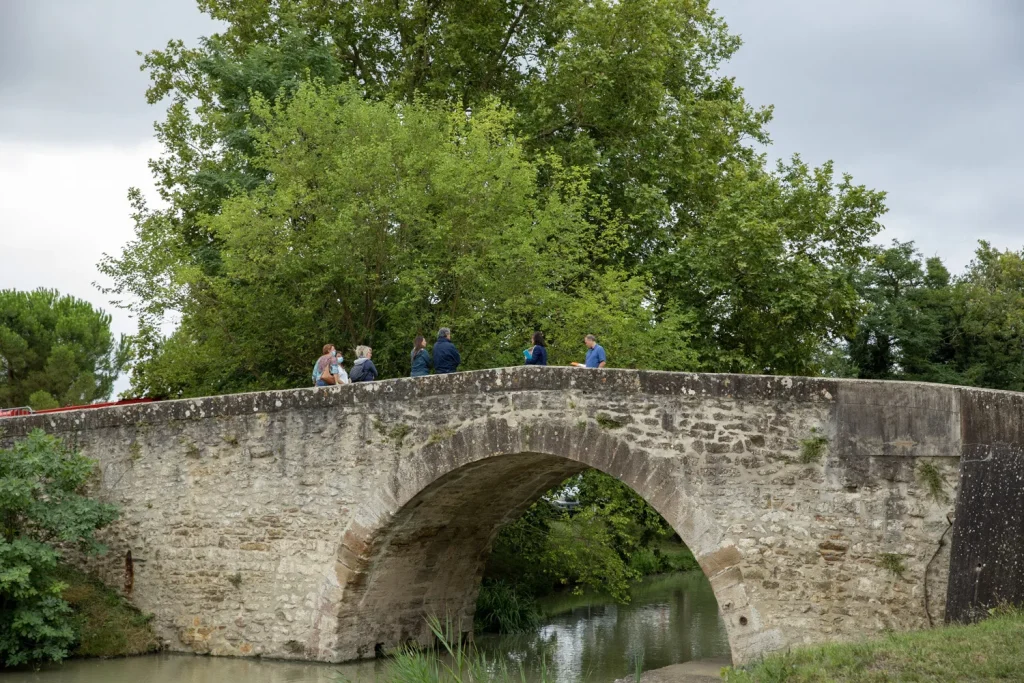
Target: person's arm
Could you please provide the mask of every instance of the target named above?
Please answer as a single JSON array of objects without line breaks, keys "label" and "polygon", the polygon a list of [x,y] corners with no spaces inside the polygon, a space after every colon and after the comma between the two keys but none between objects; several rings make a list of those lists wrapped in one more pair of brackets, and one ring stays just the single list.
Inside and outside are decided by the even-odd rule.
[{"label": "person's arm", "polygon": [[378,370],[372,362],[368,360],[366,364],[369,366],[367,369],[370,374],[370,381],[375,381],[378,376]]},{"label": "person's arm", "polygon": [[599,358],[598,368],[604,368],[606,365],[606,354],[603,348],[601,348]]},{"label": "person's arm", "polygon": [[461,358],[460,354],[457,349],[453,346],[452,345],[452,350],[454,354],[455,361],[454,365],[457,367],[461,362]]},{"label": "person's arm", "polygon": [[525,358],[525,365],[537,365],[539,360],[537,350],[538,346],[534,346],[530,348],[530,356]]},{"label": "person's arm", "polygon": [[430,354],[425,347],[422,351],[425,356],[428,370],[433,370],[433,362]]}]

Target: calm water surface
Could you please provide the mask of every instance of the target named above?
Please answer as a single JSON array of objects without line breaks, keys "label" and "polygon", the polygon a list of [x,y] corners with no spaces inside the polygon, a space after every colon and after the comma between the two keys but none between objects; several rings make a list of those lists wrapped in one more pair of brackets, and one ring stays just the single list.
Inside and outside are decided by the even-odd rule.
[{"label": "calm water surface", "polygon": [[[706,578],[700,573],[654,576],[635,587],[631,603],[620,606],[602,596],[563,596],[543,601],[542,607],[549,615],[537,632],[515,636],[479,636],[477,646],[491,658],[504,657],[514,671],[523,666],[529,680],[537,680],[543,668],[553,680],[569,683],[580,681],[603,683],[632,674],[634,657],[642,656],[645,670],[697,659],[729,657],[729,649],[718,607]],[[72,661],[37,672],[4,674],[3,683],[279,683],[337,683],[342,677],[350,681],[384,681],[385,663],[380,661],[336,665],[165,654],[125,659]]]}]

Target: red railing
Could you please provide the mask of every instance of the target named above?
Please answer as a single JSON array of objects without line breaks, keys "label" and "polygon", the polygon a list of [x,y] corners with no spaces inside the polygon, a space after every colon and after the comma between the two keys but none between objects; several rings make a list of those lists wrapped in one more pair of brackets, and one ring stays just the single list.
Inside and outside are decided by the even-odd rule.
[{"label": "red railing", "polygon": [[134,399],[125,399],[117,401],[55,408],[35,411],[28,407],[22,407],[6,409],[0,408],[0,418],[5,417],[11,417],[35,414],[40,414],[92,409],[107,407],[153,402],[158,399],[144,398],[136,398]]},{"label": "red railing", "polygon": [[33,414],[34,411],[29,407],[16,407],[18,408],[0,409],[0,417],[10,417],[28,415]]}]

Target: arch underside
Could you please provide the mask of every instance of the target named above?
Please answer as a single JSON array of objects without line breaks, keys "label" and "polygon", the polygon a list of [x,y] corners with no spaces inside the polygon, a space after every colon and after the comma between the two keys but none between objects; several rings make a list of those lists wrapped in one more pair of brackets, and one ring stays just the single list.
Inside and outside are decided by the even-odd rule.
[{"label": "arch underside", "polygon": [[432,637],[424,619],[431,615],[451,619],[460,630],[471,633],[474,609],[482,574],[494,539],[501,528],[518,517],[547,490],[587,468],[585,464],[562,457],[530,453],[490,457],[459,467],[423,489],[396,513],[387,528],[359,553],[366,561],[349,571],[338,619],[338,653],[340,660],[372,657],[375,653],[408,643],[431,644]]}]

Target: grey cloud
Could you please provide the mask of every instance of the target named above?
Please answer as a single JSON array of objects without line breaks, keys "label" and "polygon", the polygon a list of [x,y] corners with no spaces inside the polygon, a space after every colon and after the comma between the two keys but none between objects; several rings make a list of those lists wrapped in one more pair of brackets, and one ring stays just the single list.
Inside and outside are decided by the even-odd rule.
[{"label": "grey cloud", "polygon": [[[926,254],[939,254],[956,270],[968,262],[977,238],[989,239],[999,246],[1018,249],[1024,246],[1024,232],[1021,228],[1024,142],[1017,123],[1024,99],[1024,2],[1011,0],[712,0],[732,29],[742,35],[746,45],[724,69],[744,87],[751,103],[776,105],[771,155],[786,157],[797,151],[813,164],[834,158],[838,169],[852,172],[857,181],[889,192],[886,238],[915,239]],[[161,111],[144,103],[145,77],[134,51],[160,48],[172,37],[191,43],[214,30],[214,23],[196,9],[194,0],[0,0],[0,135],[1,139],[66,144],[133,144],[148,139]]]},{"label": "grey cloud", "polygon": [[152,135],[152,124],[163,112],[146,104],[144,94],[149,79],[139,70],[140,58],[134,53],[163,47],[169,39],[180,38],[190,44],[215,29],[214,23],[197,9],[194,0],[1,0],[0,5],[0,137],[7,140],[79,143],[143,141]]},{"label": "grey cloud", "polygon": [[942,1],[840,0],[713,0],[713,4],[745,44],[724,70],[735,77],[753,104],[775,104],[775,119],[769,128],[774,142],[771,155],[785,157],[796,151],[815,164],[833,158],[838,169],[853,172],[855,180],[889,192],[886,238],[914,239],[926,255],[940,254],[952,269],[960,270],[971,258],[977,239],[988,239],[1002,248],[1024,248],[1024,231],[1020,220],[1024,205],[1019,188],[1024,182],[1024,139],[1018,129],[1019,112],[1024,105],[1024,43],[1018,39],[1024,27],[1024,3],[1008,0]]}]

